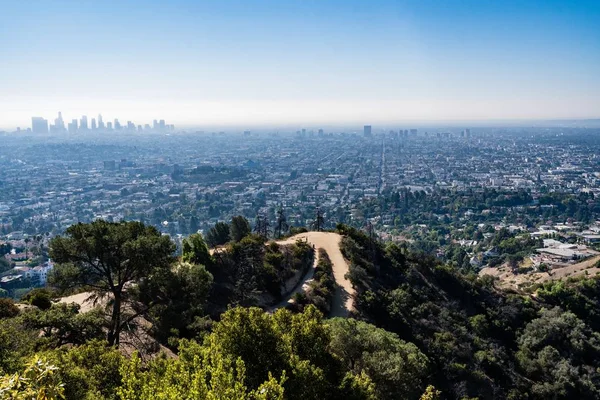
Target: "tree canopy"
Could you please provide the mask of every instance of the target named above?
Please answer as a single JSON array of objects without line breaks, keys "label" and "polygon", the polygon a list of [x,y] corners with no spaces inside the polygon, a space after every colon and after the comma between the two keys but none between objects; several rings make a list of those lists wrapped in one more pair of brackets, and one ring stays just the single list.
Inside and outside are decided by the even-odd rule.
[{"label": "tree canopy", "polygon": [[[110,295],[112,304],[111,320],[107,336],[109,344],[118,346],[120,333],[126,321],[121,318],[124,305],[127,301],[126,285],[140,280],[149,276],[158,269],[169,269],[172,263],[175,246],[168,236],[163,236],[153,227],[147,226],[139,222],[126,222],[112,223],[100,219],[88,224],[79,223],[68,228],[64,236],[58,236],[50,242],[50,254],[55,261],[71,269],[71,282],[61,282],[64,284],[77,283],[89,288],[102,296]],[[60,271],[62,265],[57,265],[58,272],[57,276],[61,276]]]}]

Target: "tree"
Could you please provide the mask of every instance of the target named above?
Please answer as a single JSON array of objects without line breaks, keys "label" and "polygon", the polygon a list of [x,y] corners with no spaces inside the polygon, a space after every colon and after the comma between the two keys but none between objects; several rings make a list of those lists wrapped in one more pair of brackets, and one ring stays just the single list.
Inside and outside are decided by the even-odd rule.
[{"label": "tree", "polygon": [[108,344],[118,346],[122,329],[133,317],[122,319],[123,306],[129,301],[126,290],[126,286],[150,275],[157,270],[170,268],[174,258],[175,246],[167,236],[163,236],[154,228],[138,222],[128,222],[110,223],[100,219],[88,224],[79,223],[68,228],[65,236],[58,236],[50,242],[50,256],[59,264],[68,264],[75,268],[74,278],[80,284],[92,290],[102,297],[110,295],[112,303],[107,338]]},{"label": "tree", "polygon": [[189,226],[190,232],[193,233],[197,233],[199,229],[199,223],[198,218],[194,215],[192,215],[190,219]]},{"label": "tree", "polygon": [[152,330],[156,338],[163,343],[167,342],[170,336],[191,337],[191,326],[197,318],[204,316],[204,308],[213,280],[212,276],[203,265],[198,265],[187,262],[179,262],[169,271],[160,271],[160,276],[155,276],[140,283],[137,289],[139,298],[142,303],[148,305],[157,303],[150,311],[147,317],[152,324]]},{"label": "tree", "polygon": [[28,245],[31,241],[31,240],[28,236],[27,239],[26,237],[24,241],[25,243],[25,251],[26,249],[25,253],[26,259],[30,258],[28,256]]},{"label": "tree", "polygon": [[404,342],[397,335],[364,322],[349,318],[333,318],[329,323],[331,330],[331,336],[330,351],[340,359],[350,371],[358,374],[364,370],[374,383],[379,398],[413,398],[422,393],[422,386],[428,371],[428,359],[414,344]]},{"label": "tree", "polygon": [[0,298],[0,319],[5,318],[10,318],[14,317],[19,314],[19,309],[15,304],[13,300],[9,298]]},{"label": "tree", "polygon": [[217,222],[208,232],[206,236],[206,240],[207,244],[211,247],[215,247],[217,246],[226,244],[230,239],[230,229],[229,225],[223,222]]},{"label": "tree", "polygon": [[254,232],[261,236],[263,239],[267,239],[269,235],[269,229],[270,225],[267,217],[263,216],[259,214],[256,218],[255,223]]},{"label": "tree", "polygon": [[200,233],[195,233],[183,240],[183,253],[182,258],[185,262],[207,266],[208,268],[212,263],[212,259],[207,245]]},{"label": "tree", "polygon": [[100,399],[117,400],[116,390],[121,384],[120,366],[125,362],[125,357],[115,348],[107,347],[105,342],[101,340],[92,340],[82,345],[70,347],[64,346],[53,351],[47,353],[48,361],[58,367],[57,373],[60,380],[64,383],[66,399]]},{"label": "tree", "polygon": [[242,240],[246,236],[251,233],[251,229],[250,225],[248,221],[245,217],[241,216],[236,216],[232,218],[230,226],[230,234],[231,238],[234,242],[238,242]]},{"label": "tree", "polygon": [[280,207],[277,212],[277,219],[275,231],[277,238],[280,238],[283,234],[285,232],[289,229],[289,227],[284,211],[282,207]]},{"label": "tree", "polygon": [[26,301],[40,309],[45,310],[49,309],[52,305],[52,296],[51,292],[47,289],[43,288],[35,288],[22,298],[23,301]]},{"label": "tree", "polygon": [[102,311],[97,309],[84,313],[79,313],[80,306],[75,303],[66,304],[64,303],[59,303],[46,310],[41,310],[35,309],[24,311],[21,318],[25,327],[38,332],[43,339],[42,341],[49,347],[56,347],[68,344],[82,344],[93,339],[99,339],[103,337],[103,328],[105,324],[105,320]]},{"label": "tree", "polygon": [[315,219],[313,223],[313,227],[316,231],[320,231],[323,229],[324,221],[324,216],[322,211],[319,206],[318,208],[317,206],[316,212]]}]

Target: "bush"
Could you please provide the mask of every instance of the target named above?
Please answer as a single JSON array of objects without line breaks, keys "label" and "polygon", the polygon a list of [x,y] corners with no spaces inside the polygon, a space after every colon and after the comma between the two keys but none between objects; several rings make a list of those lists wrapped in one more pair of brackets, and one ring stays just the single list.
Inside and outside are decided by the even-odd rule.
[{"label": "bush", "polygon": [[46,310],[52,307],[52,295],[50,291],[46,289],[42,288],[36,288],[23,297],[23,300],[30,304],[35,306],[42,310]]},{"label": "bush", "polygon": [[13,300],[8,298],[0,298],[0,318],[10,318],[14,317],[19,314],[19,309],[15,304]]}]

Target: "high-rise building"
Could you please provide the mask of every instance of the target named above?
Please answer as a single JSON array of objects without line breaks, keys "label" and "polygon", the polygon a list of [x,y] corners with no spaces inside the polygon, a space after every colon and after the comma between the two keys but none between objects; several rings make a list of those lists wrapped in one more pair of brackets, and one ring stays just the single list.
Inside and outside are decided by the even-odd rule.
[{"label": "high-rise building", "polygon": [[48,133],[48,121],[45,119],[41,117],[32,117],[32,132],[35,133],[39,133],[41,134]]},{"label": "high-rise building", "polygon": [[82,130],[88,130],[88,123],[87,116],[83,115],[80,120],[79,129]]},{"label": "high-rise building", "polygon": [[114,129],[117,130],[121,130],[121,125],[118,120],[119,119],[114,119]]},{"label": "high-rise building", "polygon": [[73,119],[68,125],[68,132],[71,133],[76,133],[78,129],[78,123],[77,119]]},{"label": "high-rise building", "polygon": [[135,124],[131,121],[127,121],[127,130],[131,131],[135,131]]},{"label": "high-rise building", "polygon": [[112,130],[113,128],[112,124],[111,122],[107,122],[106,125],[106,129],[108,130]]},{"label": "high-rise building", "polygon": [[165,130],[165,120],[163,119],[162,118],[159,122],[159,128],[161,132],[164,132]]},{"label": "high-rise building", "polygon": [[101,130],[105,128],[104,121],[103,123],[103,118],[101,114],[99,114],[98,117],[98,128]]},{"label": "high-rise building", "polygon": [[96,120],[97,119],[93,118],[91,120],[91,129],[95,131],[97,129]]},{"label": "high-rise building", "polygon": [[60,112],[58,112],[58,118],[55,119],[54,129],[58,132],[64,132],[65,130],[65,125],[62,117],[62,113]]},{"label": "high-rise building", "polygon": [[363,132],[364,136],[371,136],[372,132],[372,126],[370,125],[364,125]]},{"label": "high-rise building", "polygon": [[159,127],[158,126],[158,122],[155,118],[155,120],[153,120],[153,130],[157,131]]}]

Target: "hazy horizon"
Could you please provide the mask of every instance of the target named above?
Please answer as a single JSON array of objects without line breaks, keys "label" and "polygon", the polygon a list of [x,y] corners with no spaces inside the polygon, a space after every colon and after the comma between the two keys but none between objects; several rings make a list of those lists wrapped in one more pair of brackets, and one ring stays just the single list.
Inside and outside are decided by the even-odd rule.
[{"label": "hazy horizon", "polygon": [[600,3],[545,1],[487,3],[477,1],[417,2],[373,1],[268,1],[254,2],[229,1],[111,2],[76,4],[64,1],[40,1],[33,4],[2,1],[0,84],[0,129],[30,128],[32,116],[40,116],[52,121],[61,110],[66,121],[86,115],[144,124],[160,118],[178,126],[299,126],[415,123],[442,123],[592,119],[600,118],[600,34],[596,26],[600,18]]}]

